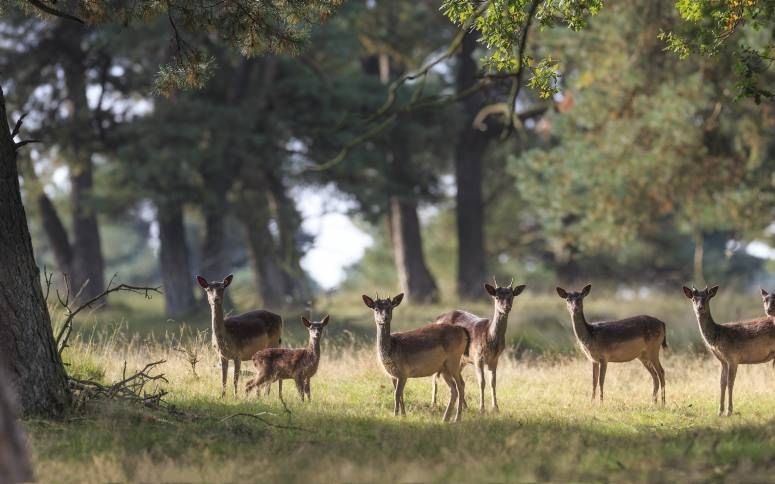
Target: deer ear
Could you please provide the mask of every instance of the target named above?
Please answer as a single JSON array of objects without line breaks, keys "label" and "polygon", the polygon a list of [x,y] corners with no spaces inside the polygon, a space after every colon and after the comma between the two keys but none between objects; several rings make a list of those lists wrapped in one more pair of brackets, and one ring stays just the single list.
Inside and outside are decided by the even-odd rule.
[{"label": "deer ear", "polygon": [[713,287],[709,289],[707,293],[709,299],[715,296],[719,288],[719,286],[713,286]]},{"label": "deer ear", "polygon": [[568,294],[567,293],[564,289],[560,287],[556,287],[556,291],[559,296],[564,299],[566,299]]},{"label": "deer ear", "polygon": [[688,299],[692,299],[693,295],[693,294],[692,290],[685,286],[682,287],[683,292]]},{"label": "deer ear", "polygon": [[491,285],[487,283],[485,283],[484,286],[485,289],[488,294],[494,297],[496,293],[495,288]]},{"label": "deer ear", "polygon": [[402,302],[404,295],[405,294],[401,293],[397,295],[392,299],[391,303],[394,308],[398,306]]},{"label": "deer ear", "polygon": [[513,294],[515,297],[522,293],[526,287],[526,285],[520,285],[518,286],[513,288]]},{"label": "deer ear", "polygon": [[765,297],[769,295],[767,291],[762,288],[760,288],[761,293],[762,297]]},{"label": "deer ear", "polygon": [[203,277],[197,274],[196,279],[198,283],[201,287],[206,289],[209,285],[206,279]]},{"label": "deer ear", "polygon": [[587,284],[582,290],[581,293],[582,297],[586,297],[590,292],[592,287],[591,284]]},{"label": "deer ear", "polygon": [[329,315],[326,315],[321,322],[322,326],[326,327],[325,326],[329,323]]},{"label": "deer ear", "polygon": [[311,326],[311,322],[306,318],[302,316],[301,319],[305,327],[309,328]]},{"label": "deer ear", "polygon": [[375,305],[373,299],[366,295],[362,295],[362,298],[366,306],[372,309],[373,309]]},{"label": "deer ear", "polygon": [[231,283],[233,279],[233,274],[229,274],[229,275],[225,277],[222,283],[224,288],[228,287]]}]

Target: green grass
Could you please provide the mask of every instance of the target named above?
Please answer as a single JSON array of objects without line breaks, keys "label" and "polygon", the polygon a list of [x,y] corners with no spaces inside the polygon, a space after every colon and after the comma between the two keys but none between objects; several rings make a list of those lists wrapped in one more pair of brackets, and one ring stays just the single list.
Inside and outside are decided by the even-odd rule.
[{"label": "green grass", "polygon": [[[124,320],[95,316],[117,330],[92,332],[86,324],[65,354],[71,373],[108,382],[119,380],[125,360],[129,371],[157,358],[168,360],[160,369],[169,380],[167,400],[182,412],[174,414],[118,402],[93,402],[61,421],[26,419],[38,479],[44,482],[187,481],[289,480],[294,481],[400,481],[605,480],[620,481],[709,480],[770,480],[775,466],[775,404],[773,400],[773,369],[767,364],[740,368],[735,389],[736,414],[729,418],[717,417],[718,366],[704,354],[686,351],[695,341],[693,322],[686,317],[687,301],[657,300],[612,304],[602,297],[597,308],[591,299],[588,311],[615,317],[645,306],[668,322],[671,348],[662,360],[667,372],[667,407],[650,404],[651,379],[639,362],[609,365],[605,404],[590,402],[591,365],[566,346],[572,343],[560,299],[533,297],[518,300],[509,334],[513,345],[498,371],[500,414],[475,412],[478,390],[470,368],[465,371],[469,406],[460,424],[442,424],[443,406],[430,407],[430,380],[410,380],[406,391],[407,417],[392,416],[392,387],[379,366],[370,338],[373,328],[367,312],[357,304],[346,305],[340,300],[322,301],[316,312],[332,312],[332,324],[324,338],[323,359],[318,375],[312,380],[312,403],[301,403],[292,384],[286,383],[284,393],[290,417],[278,401],[275,387],[270,397],[220,397],[220,370],[206,337],[195,344],[171,322],[167,331],[133,335],[134,311]],[[405,306],[396,311],[397,327],[418,325],[443,308]],[[183,353],[175,350],[182,345],[197,350],[202,358],[195,377]],[[248,417],[225,418],[240,412],[259,413],[271,424],[297,426],[298,430],[274,427]],[[288,320],[293,342],[300,343],[303,335]],[[244,363],[241,387],[253,371],[252,363]],[[756,316],[759,302],[752,298],[746,316]],[[746,301],[743,296],[727,300],[726,311],[736,311],[731,301]],[[439,393],[444,404],[448,394],[445,388]],[[524,352],[528,339],[536,347]]]}]

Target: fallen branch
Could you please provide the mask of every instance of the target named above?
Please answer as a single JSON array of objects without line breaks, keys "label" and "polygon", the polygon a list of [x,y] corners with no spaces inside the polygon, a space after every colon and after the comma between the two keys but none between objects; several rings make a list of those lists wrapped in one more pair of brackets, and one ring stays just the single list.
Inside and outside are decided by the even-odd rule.
[{"label": "fallen branch", "polygon": [[92,380],[83,380],[69,376],[69,384],[75,395],[79,406],[90,400],[121,400],[140,404],[148,408],[157,409],[165,408],[174,411],[174,407],[167,404],[163,399],[168,393],[165,389],[156,389],[150,392],[145,391],[148,383],[159,382],[169,383],[163,373],[155,375],[151,373],[157,366],[163,364],[167,360],[160,360],[145,365],[143,369],[130,375],[126,375],[126,363],[125,361],[121,380],[111,384],[105,385]]},{"label": "fallen branch", "polygon": [[267,412],[261,412],[256,414],[248,413],[243,413],[241,412],[230,415],[219,420],[219,423],[221,423],[235,417],[248,417],[259,421],[266,425],[271,427],[289,430],[296,430],[313,433],[313,430],[303,428],[291,425],[287,425],[277,424],[270,421],[262,417],[264,415],[270,415],[274,416],[274,414]]}]

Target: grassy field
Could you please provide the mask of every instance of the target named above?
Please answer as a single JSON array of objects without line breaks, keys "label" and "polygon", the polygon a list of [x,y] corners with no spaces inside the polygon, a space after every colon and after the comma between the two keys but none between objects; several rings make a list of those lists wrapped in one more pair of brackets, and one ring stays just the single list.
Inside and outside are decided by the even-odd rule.
[{"label": "grassy field", "polygon": [[[129,372],[150,361],[165,359],[159,369],[170,382],[161,384],[178,412],[152,410],[121,402],[95,401],[61,421],[26,420],[38,478],[43,482],[166,481],[231,481],[246,480],[337,481],[392,480],[396,481],[603,480],[771,480],[775,466],[775,412],[773,370],[769,364],[741,368],[736,383],[736,416],[717,417],[718,365],[696,350],[696,331],[686,300],[638,300],[612,305],[609,297],[588,305],[590,314],[613,316],[636,311],[639,304],[667,320],[671,347],[662,360],[667,373],[667,407],[650,404],[651,379],[639,362],[609,366],[604,404],[590,402],[591,367],[574,349],[561,301],[532,297],[517,302],[509,335],[513,347],[499,369],[499,415],[466,410],[461,424],[441,424],[442,406],[430,407],[430,379],[410,380],[406,390],[407,416],[399,419],[392,416],[392,386],[377,363],[372,341],[373,324],[366,309],[352,306],[349,313],[338,300],[323,301],[316,312],[332,312],[331,328],[324,337],[323,358],[318,375],[312,381],[312,403],[301,403],[292,384],[286,384],[284,392],[290,415],[278,401],[275,388],[269,397],[220,396],[220,370],[204,332],[197,343],[192,336],[206,323],[194,321],[182,333],[177,322],[162,322],[154,331],[141,331],[142,324],[152,326],[153,305],[146,316],[132,309],[135,302],[116,300],[110,310],[86,317],[72,346],[65,353],[71,374],[109,382],[120,380],[125,361]],[[396,327],[416,325],[442,308],[406,306],[396,311]],[[745,318],[759,313],[757,298],[729,297],[716,313],[742,311],[732,303],[739,300]],[[468,403],[474,408],[478,393],[471,369],[465,370]],[[302,341],[301,325],[288,318],[292,345]],[[181,347],[198,352],[201,358],[194,374]],[[249,362],[243,366],[241,388],[254,369]],[[261,414],[263,422],[237,413]],[[440,394],[444,404],[448,394],[445,387]]]}]

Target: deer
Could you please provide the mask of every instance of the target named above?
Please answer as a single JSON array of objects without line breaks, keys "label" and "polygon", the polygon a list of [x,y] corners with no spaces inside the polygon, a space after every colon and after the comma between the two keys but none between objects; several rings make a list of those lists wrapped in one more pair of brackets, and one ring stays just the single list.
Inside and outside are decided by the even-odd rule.
[{"label": "deer", "polygon": [[464,327],[447,324],[429,324],[413,330],[394,333],[390,332],[393,311],[402,301],[405,294],[401,293],[392,298],[380,299],[378,295],[376,300],[366,295],[362,295],[363,301],[368,308],[372,309],[377,330],[376,346],[379,360],[384,370],[391,379],[394,389],[394,416],[406,416],[403,394],[407,379],[425,377],[440,373],[450,389],[450,398],[442,420],[447,423],[457,399],[455,422],[459,422],[462,417],[462,408],[464,404],[464,387],[460,365],[461,359],[468,350],[471,339],[468,332]]},{"label": "deer", "polygon": [[583,353],[593,363],[592,401],[595,401],[596,389],[599,383],[601,405],[604,399],[604,384],[608,363],[628,362],[638,358],[651,376],[653,381],[653,401],[656,405],[658,392],[661,385],[661,403],[665,406],[665,372],[659,360],[660,348],[667,348],[666,327],[665,322],[646,314],[619,320],[599,322],[590,324],[586,320],[583,309],[583,300],[591,292],[591,284],[587,284],[580,292],[568,292],[561,287],[556,287],[557,294],[565,300],[570,315],[575,336]]},{"label": "deer", "polygon": [[222,390],[221,397],[225,397],[228,372],[229,360],[234,360],[234,391],[236,397],[237,393],[241,362],[250,360],[256,352],[266,348],[279,347],[281,343],[281,336],[283,325],[282,317],[269,311],[263,310],[256,310],[225,318],[223,308],[224,293],[233,280],[233,275],[231,274],[221,281],[208,282],[203,276],[196,276],[197,282],[205,291],[211,310],[213,339],[221,360],[222,374]]},{"label": "deer", "polygon": [[775,320],[769,316],[747,321],[717,324],[711,315],[710,300],[717,294],[718,286],[700,290],[683,286],[683,293],[691,301],[703,340],[710,351],[720,362],[720,395],[718,416],[724,415],[725,395],[728,391],[728,403],[725,416],[733,416],[733,389],[739,364],[760,364],[775,359]]},{"label": "deer", "polygon": [[765,312],[766,316],[775,317],[775,294],[769,294],[764,288],[760,288],[762,298]]},{"label": "deer", "polygon": [[298,349],[276,348],[270,348],[259,351],[253,355],[252,359],[257,371],[257,376],[246,384],[246,394],[249,394],[251,390],[278,381],[278,396],[282,401],[282,380],[291,378],[295,383],[302,402],[306,400],[311,402],[311,388],[310,381],[317,371],[321,354],[320,341],[323,330],[329,323],[329,315],[318,321],[311,321],[304,317],[301,317],[302,322],[309,332],[309,342],[307,347]]},{"label": "deer", "polygon": [[[464,355],[461,361],[462,366],[473,364],[478,380],[480,392],[479,410],[482,414],[485,409],[485,365],[490,373],[491,400],[493,412],[499,412],[496,391],[496,380],[498,361],[506,346],[505,337],[508,322],[508,318],[514,299],[525,290],[526,285],[513,286],[513,278],[508,286],[500,287],[494,277],[494,285],[484,284],[485,291],[492,297],[494,304],[494,316],[490,319],[483,318],[462,310],[456,310],[442,314],[435,319],[434,324],[450,324],[464,327],[469,333],[471,337],[471,344],[468,354]],[[436,405],[437,383],[438,373],[433,376],[431,405]]]}]

